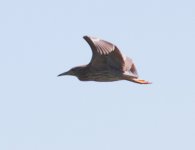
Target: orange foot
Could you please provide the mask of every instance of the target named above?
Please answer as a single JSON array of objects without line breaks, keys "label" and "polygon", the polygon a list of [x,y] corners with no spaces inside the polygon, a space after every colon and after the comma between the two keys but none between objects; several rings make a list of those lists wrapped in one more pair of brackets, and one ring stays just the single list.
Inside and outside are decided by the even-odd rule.
[{"label": "orange foot", "polygon": [[132,80],[133,82],[141,84],[151,84],[151,82],[140,79],[136,79],[136,78]]}]

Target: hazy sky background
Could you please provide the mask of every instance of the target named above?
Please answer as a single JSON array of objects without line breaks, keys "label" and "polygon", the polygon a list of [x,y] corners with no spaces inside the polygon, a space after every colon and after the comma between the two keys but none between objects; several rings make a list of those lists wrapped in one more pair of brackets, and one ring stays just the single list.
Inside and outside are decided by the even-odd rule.
[{"label": "hazy sky background", "polygon": [[[19,0],[1,0],[0,5],[0,66],[1,70],[0,87],[0,150],[7,150],[195,150],[195,144],[195,38],[195,2],[191,0],[122,0],[118,1],[110,0],[35,0],[31,1]],[[77,65],[89,63],[91,56],[91,51],[87,43],[81,37],[85,35],[96,36],[114,43],[119,47],[122,52],[133,59],[136,64],[140,78],[152,81],[153,85],[140,85],[125,81],[120,81],[108,83],[88,82],[81,82],[74,77],[64,77],[58,78],[57,75]]]}]

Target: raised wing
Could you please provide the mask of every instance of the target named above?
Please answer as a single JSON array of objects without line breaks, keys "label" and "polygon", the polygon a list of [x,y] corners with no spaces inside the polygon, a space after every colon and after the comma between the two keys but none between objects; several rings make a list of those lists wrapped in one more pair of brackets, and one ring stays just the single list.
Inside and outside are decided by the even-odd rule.
[{"label": "raised wing", "polygon": [[111,43],[97,38],[86,36],[82,37],[87,41],[91,48],[93,53],[92,58],[89,64],[90,65],[98,69],[98,68],[103,69],[101,68],[109,69],[107,68],[114,69],[118,69],[122,71],[125,64],[125,62],[123,56],[117,47]]},{"label": "raised wing", "polygon": [[130,57],[125,57],[124,74],[125,73],[127,75],[137,78],[138,78],[138,73],[135,65],[132,60],[133,59],[128,58]]}]

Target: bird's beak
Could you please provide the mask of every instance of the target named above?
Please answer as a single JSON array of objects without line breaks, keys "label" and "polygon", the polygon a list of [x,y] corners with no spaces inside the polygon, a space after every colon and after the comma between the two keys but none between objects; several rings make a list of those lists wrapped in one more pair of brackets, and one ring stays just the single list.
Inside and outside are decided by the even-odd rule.
[{"label": "bird's beak", "polygon": [[59,76],[69,75],[73,75],[72,71],[71,70],[66,72],[65,72],[58,75]]}]

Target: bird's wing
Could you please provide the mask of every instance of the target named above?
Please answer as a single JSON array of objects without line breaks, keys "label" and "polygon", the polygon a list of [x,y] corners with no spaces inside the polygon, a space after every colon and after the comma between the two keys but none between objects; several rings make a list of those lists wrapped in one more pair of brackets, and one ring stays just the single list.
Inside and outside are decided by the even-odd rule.
[{"label": "bird's wing", "polygon": [[127,75],[137,78],[138,78],[138,74],[135,64],[134,64],[132,59],[128,57],[125,57],[125,64],[123,70],[124,68],[124,73]]},{"label": "bird's wing", "polygon": [[82,37],[85,39],[90,46],[92,50],[93,56],[92,54],[92,58],[89,64],[90,65],[96,68],[101,68],[111,67],[112,69],[123,70],[123,69],[125,62],[123,56],[117,47],[111,43],[97,38],[86,36]]}]

